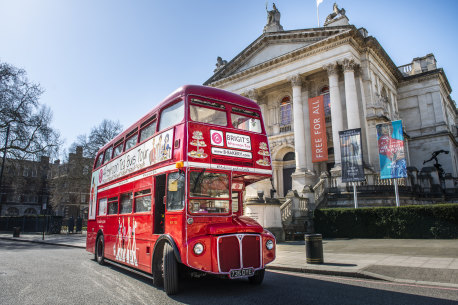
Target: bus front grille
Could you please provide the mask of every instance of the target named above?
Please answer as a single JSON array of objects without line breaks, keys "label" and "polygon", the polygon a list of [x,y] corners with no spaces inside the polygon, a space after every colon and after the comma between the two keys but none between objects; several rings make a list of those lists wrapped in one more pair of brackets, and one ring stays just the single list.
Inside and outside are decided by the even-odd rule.
[{"label": "bus front grille", "polygon": [[248,268],[252,268],[256,269],[261,268],[261,244],[259,235],[239,234],[234,235],[222,236],[218,237],[218,256],[219,272],[227,273],[234,269]]}]

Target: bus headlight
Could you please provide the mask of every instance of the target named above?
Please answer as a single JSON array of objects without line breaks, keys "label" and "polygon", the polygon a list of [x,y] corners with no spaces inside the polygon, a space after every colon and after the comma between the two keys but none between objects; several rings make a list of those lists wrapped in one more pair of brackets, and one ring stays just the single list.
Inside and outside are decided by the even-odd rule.
[{"label": "bus headlight", "polygon": [[268,240],[266,243],[266,247],[268,250],[272,250],[274,246],[274,244],[272,240]]},{"label": "bus headlight", "polygon": [[196,243],[194,246],[193,250],[196,255],[199,255],[203,253],[204,249],[204,248],[203,244],[199,243]]}]

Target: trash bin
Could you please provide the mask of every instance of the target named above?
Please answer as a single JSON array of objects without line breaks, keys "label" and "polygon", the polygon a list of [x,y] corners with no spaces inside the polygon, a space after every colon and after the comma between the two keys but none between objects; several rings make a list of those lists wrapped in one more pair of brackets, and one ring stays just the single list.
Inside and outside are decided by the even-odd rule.
[{"label": "trash bin", "polygon": [[320,234],[305,234],[306,257],[306,262],[310,264],[319,264],[323,263],[323,256],[322,239],[322,235]]},{"label": "trash bin", "polygon": [[20,237],[20,227],[13,227],[13,237]]},{"label": "trash bin", "polygon": [[73,217],[70,217],[68,220],[67,225],[68,223],[68,233],[73,233],[74,229],[75,222]]}]

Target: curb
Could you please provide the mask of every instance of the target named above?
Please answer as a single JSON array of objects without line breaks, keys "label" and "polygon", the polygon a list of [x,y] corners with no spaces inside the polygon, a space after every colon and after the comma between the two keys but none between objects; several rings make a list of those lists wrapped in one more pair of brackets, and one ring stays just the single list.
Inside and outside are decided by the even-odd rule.
[{"label": "curb", "polygon": [[362,270],[361,273],[363,273],[369,276],[377,277],[381,280],[398,283],[410,284],[423,285],[434,286],[450,288],[458,288],[458,284],[450,283],[437,282],[425,281],[416,280],[402,279],[392,277],[378,274]]},{"label": "curb", "polygon": [[41,244],[53,245],[67,247],[83,249],[87,248],[83,246],[82,246],[67,244],[60,243],[56,243],[44,241],[31,240],[17,239],[19,238],[0,237],[0,239],[5,240],[16,241],[21,242],[25,242]]},{"label": "curb", "polygon": [[358,278],[377,280],[390,281],[390,280],[378,277],[378,275],[367,272],[357,272],[343,271],[327,270],[315,269],[303,268],[299,268],[279,266],[266,266],[266,269],[282,271],[297,272],[304,273],[327,275]]},{"label": "curb", "polygon": [[458,288],[458,284],[437,282],[423,281],[403,279],[395,278],[366,271],[362,270],[358,272],[351,272],[341,271],[327,270],[315,269],[301,268],[278,266],[266,266],[266,269],[271,270],[286,271],[291,272],[304,273],[336,276],[356,278],[367,279],[398,283],[403,284],[408,284],[423,285],[440,287],[445,288]]}]

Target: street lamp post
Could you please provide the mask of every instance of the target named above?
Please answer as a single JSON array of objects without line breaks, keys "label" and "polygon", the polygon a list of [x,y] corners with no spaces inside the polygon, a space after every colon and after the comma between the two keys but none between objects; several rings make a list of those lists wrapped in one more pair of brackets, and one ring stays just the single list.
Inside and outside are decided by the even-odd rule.
[{"label": "street lamp post", "polygon": [[[4,148],[2,164],[0,172],[0,191],[1,193],[2,185],[2,180],[4,168],[5,160],[6,160],[7,146],[9,135],[10,130],[10,126],[8,123],[7,127],[5,144]],[[0,216],[2,212],[2,206],[3,202],[2,197],[0,192]]]}]

